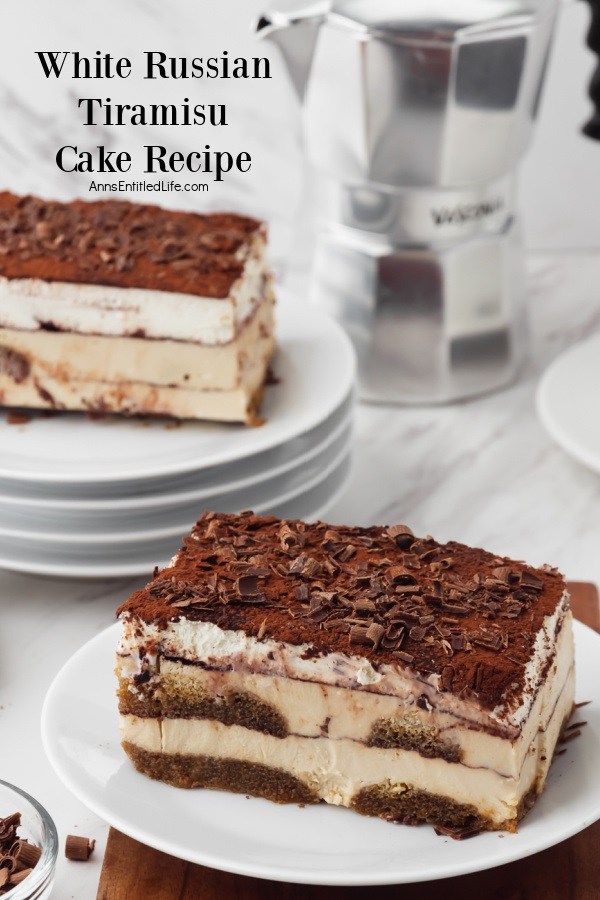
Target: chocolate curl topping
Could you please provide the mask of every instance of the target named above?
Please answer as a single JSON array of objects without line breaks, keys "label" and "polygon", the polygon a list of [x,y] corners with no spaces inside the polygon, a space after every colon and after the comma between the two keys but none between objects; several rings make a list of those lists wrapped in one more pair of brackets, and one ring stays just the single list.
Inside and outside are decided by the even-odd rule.
[{"label": "chocolate curl topping", "polygon": [[403,566],[391,566],[385,574],[386,579],[393,585],[412,585],[416,584],[416,580],[415,573]]},{"label": "chocolate curl topping", "polygon": [[372,640],[367,633],[369,629],[361,625],[353,625],[350,630],[349,637],[351,643],[356,644],[372,645]]},{"label": "chocolate curl topping", "polygon": [[[16,871],[10,876],[10,880],[7,886],[11,889],[15,886],[19,884],[23,881],[33,872],[33,868],[28,868]],[[2,875],[0,871],[0,886],[2,886]]]},{"label": "chocolate curl topping", "polygon": [[41,857],[41,849],[24,838],[20,838],[17,832],[21,819],[21,814],[17,812],[0,819],[0,898],[27,878]]},{"label": "chocolate curl topping", "polygon": [[256,595],[259,593],[258,586],[258,578],[254,575],[244,575],[238,579],[237,585],[240,596],[245,597],[251,597]]},{"label": "chocolate curl topping", "polygon": [[68,860],[87,861],[95,848],[95,840],[86,837],[73,835],[68,835],[65,844],[65,855]]},{"label": "chocolate curl topping", "polygon": [[542,591],[544,584],[540,578],[526,571],[521,574],[520,585],[525,589],[529,588],[535,591]]},{"label": "chocolate curl topping", "polygon": [[283,550],[288,551],[301,548],[304,544],[303,536],[298,532],[292,530],[287,523],[284,523],[279,531],[279,539]]},{"label": "chocolate curl topping", "polygon": [[382,638],[385,633],[385,628],[380,624],[372,622],[368,627],[365,633],[366,638],[373,642],[374,649],[378,648]]},{"label": "chocolate curl topping", "polygon": [[333,653],[365,656],[375,668],[403,663],[427,677],[453,664],[455,670],[441,679],[441,690],[476,692],[480,705],[489,710],[519,697],[523,687],[524,669],[544,617],[554,612],[562,599],[565,584],[560,576],[453,542],[441,545],[430,537],[416,538],[407,526],[357,528],[261,517],[248,512],[239,515],[213,514],[203,516],[185,543],[174,566],[162,571],[146,589],[135,593],[122,610],[159,625],[182,618],[212,623],[225,630],[269,634],[269,640],[310,646],[313,657]]},{"label": "chocolate curl topping", "polygon": [[293,575],[299,575],[308,578],[314,577],[319,573],[321,566],[317,560],[306,555],[302,554],[295,559],[290,566],[289,573]]},{"label": "chocolate curl topping", "polygon": [[413,543],[415,539],[413,532],[407,525],[400,524],[387,527],[387,535],[402,549],[408,549]]},{"label": "chocolate curl topping", "polygon": [[21,817],[21,813],[14,813],[4,818],[0,818],[0,841],[4,842],[10,837],[14,835],[18,826],[20,825]]}]

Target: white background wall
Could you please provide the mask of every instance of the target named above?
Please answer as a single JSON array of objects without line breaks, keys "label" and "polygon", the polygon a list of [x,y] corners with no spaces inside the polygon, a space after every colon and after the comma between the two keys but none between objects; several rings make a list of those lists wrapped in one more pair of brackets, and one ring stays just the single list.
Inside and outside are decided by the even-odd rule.
[{"label": "white background wall", "polygon": [[[3,0],[0,45],[0,187],[64,197],[87,194],[88,178],[60,173],[53,160],[57,148],[66,142],[88,147],[102,142],[111,148],[140,148],[145,143],[167,143],[174,148],[191,149],[208,143],[217,148],[247,150],[253,155],[252,173],[229,177],[224,185],[211,187],[209,194],[154,195],[161,203],[198,208],[234,208],[268,218],[272,222],[276,257],[285,258],[302,193],[302,169],[298,110],[277,51],[266,44],[256,45],[248,25],[263,6],[262,0],[23,0]],[[594,61],[583,43],[590,11],[584,2],[571,2],[562,8],[538,129],[531,151],[522,168],[520,200],[528,246],[536,250],[599,247],[600,243],[600,146],[581,136],[578,130],[590,112],[586,91]],[[97,49],[141,61],[141,50],[160,49],[175,56],[216,55],[226,49],[233,55],[272,54],[274,77],[271,82],[147,81],[133,76],[126,81],[92,82],[45,79],[34,51],[42,49],[78,50],[92,55]],[[83,126],[75,103],[78,96],[109,96],[120,102],[174,102],[188,95],[197,102],[228,102],[231,125],[211,135],[201,128],[93,128]]]},{"label": "white background wall", "polygon": [[522,166],[520,186],[520,203],[524,219],[526,239],[531,248],[545,249],[595,248],[600,246],[600,144],[581,135],[580,128],[590,116],[591,105],[587,95],[588,84],[595,65],[593,56],[584,45],[590,17],[588,4],[577,0],[563,5],[559,17],[552,56],[536,134],[531,149]]}]

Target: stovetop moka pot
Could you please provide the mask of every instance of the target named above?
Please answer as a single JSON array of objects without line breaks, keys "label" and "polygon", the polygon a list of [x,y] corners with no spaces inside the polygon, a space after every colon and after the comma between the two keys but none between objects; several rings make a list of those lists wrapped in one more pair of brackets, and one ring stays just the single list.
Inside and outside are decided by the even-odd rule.
[{"label": "stovetop moka pot", "polygon": [[515,170],[531,138],[540,98],[558,0],[319,0],[289,3],[283,1],[259,17],[256,31],[278,44],[303,107],[306,147],[320,223],[311,289],[317,304],[331,311],[350,333],[358,352],[363,399],[384,401],[445,402],[499,388],[514,378],[522,354],[524,295],[522,251],[514,204]]}]

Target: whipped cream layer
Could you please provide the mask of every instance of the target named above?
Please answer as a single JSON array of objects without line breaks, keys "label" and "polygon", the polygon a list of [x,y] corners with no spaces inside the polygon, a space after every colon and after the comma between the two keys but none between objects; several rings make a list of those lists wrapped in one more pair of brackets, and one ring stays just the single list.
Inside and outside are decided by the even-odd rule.
[{"label": "whipped cream layer", "polygon": [[265,255],[265,232],[262,228],[257,231],[248,245],[241,248],[236,257],[244,261],[243,273],[234,282],[227,297],[206,297],[160,290],[159,283],[156,290],[93,284],[52,281],[29,278],[7,278],[0,275],[0,327],[30,331],[45,329],[91,335],[138,336],[154,339],[167,339],[210,345],[226,344],[234,340],[242,324],[248,319],[263,296],[270,277]]}]

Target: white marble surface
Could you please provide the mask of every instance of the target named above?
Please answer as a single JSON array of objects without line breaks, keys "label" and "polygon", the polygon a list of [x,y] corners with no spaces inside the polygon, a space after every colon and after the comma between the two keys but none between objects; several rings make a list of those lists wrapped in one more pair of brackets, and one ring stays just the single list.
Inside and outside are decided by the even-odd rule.
[{"label": "white marble surface", "polygon": [[[553,447],[534,414],[534,388],[541,371],[561,349],[599,327],[600,245],[600,148],[577,133],[590,108],[585,93],[593,62],[583,45],[588,13],[585,3],[569,3],[562,10],[537,135],[522,170],[520,200],[531,257],[530,307],[532,328],[531,353],[521,378],[512,388],[477,401],[440,408],[363,407],[359,410],[355,469],[349,488],[329,517],[340,522],[409,521],[417,531],[488,546],[496,552],[559,565],[570,578],[600,581],[600,480]],[[272,225],[278,269],[302,270],[293,233],[303,190],[298,112],[279,61],[273,52],[276,77],[268,83],[190,85],[174,83],[100,83],[86,87],[73,81],[44,82],[33,51],[53,47],[92,53],[97,49],[137,57],[143,48],[190,56],[229,51],[249,55],[258,52],[248,31],[248,19],[263,6],[262,0],[228,0],[200,4],[195,0],[78,0],[4,0],[0,47],[0,187],[64,197],[87,194],[87,181],[58,173],[52,154],[62,142],[119,147],[167,140],[176,148],[219,139],[187,128],[174,131],[88,128],[79,123],[75,96],[109,96],[123,102],[170,102],[192,90],[199,100],[229,103],[232,123],[222,141],[224,146],[251,150],[255,159],[252,178],[234,177],[205,196],[204,207],[231,207],[267,217]],[[93,836],[99,843],[87,865],[60,861],[53,900],[94,900],[107,828],[64,790],[44,758],[39,735],[39,717],[45,691],[54,674],[81,644],[113,621],[115,608],[136,582],[75,582],[0,573],[0,777],[24,786],[47,806],[57,822],[62,842],[69,831]],[[160,202],[197,207],[195,196],[162,195]]]},{"label": "white marble surface", "polygon": [[[530,265],[531,355],[520,380],[511,388],[477,401],[438,408],[361,407],[358,412],[356,458],[353,476],[343,499],[329,512],[331,521],[362,523],[407,521],[419,532],[432,532],[437,538],[467,541],[537,563],[548,561],[561,567],[571,579],[600,580],[600,478],[569,459],[549,441],[534,413],[534,390],[541,371],[565,347],[600,327],[600,309],[596,287],[600,282],[600,255],[581,253],[534,257]],[[53,900],[94,900],[108,828],[70,795],[54,775],[44,756],[39,735],[39,716],[45,692],[54,674],[82,643],[113,622],[116,607],[137,582],[79,582],[32,577],[0,572],[0,771],[3,778],[23,786],[45,804],[57,822],[62,842],[70,832],[93,836],[98,842],[96,852],[87,865],[60,860]]]}]

